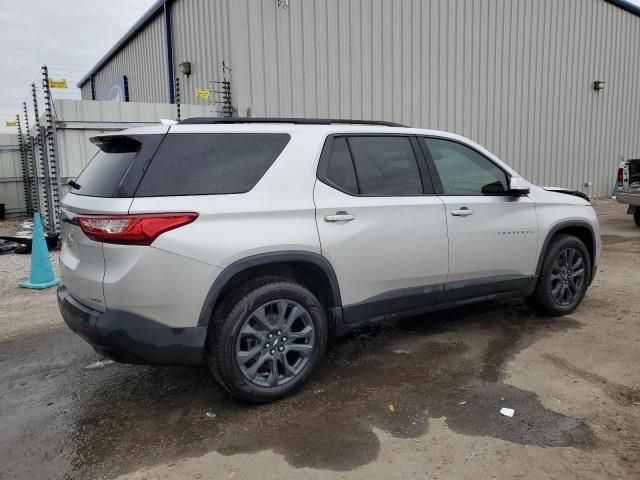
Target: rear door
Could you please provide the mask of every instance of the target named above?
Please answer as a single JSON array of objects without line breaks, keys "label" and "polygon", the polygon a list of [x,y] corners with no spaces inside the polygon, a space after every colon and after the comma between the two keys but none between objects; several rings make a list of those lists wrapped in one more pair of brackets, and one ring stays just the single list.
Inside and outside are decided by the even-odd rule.
[{"label": "rear door", "polygon": [[439,302],[447,272],[447,236],[443,202],[435,195],[415,138],[408,136],[393,136],[354,135],[329,137],[322,152],[314,194],[316,206],[316,218],[323,255],[331,262],[338,278],[346,322],[352,323],[380,315],[417,308]]},{"label": "rear door", "polygon": [[535,272],[538,237],[537,217],[534,202],[527,196],[515,196],[507,194],[508,184],[508,174],[494,162],[469,146],[453,140],[443,138],[423,137],[421,139],[436,179],[436,187],[445,206],[449,238],[449,272],[443,301],[448,302],[526,288]]}]

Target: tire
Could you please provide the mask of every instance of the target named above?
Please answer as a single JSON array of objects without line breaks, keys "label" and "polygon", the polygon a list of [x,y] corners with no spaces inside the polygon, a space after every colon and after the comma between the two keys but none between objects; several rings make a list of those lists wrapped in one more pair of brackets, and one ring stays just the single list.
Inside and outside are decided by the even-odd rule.
[{"label": "tire", "polygon": [[[571,235],[560,234],[553,239],[546,252],[539,278],[533,295],[528,299],[530,304],[541,313],[550,316],[560,316],[572,313],[582,301],[586,292],[591,276],[591,261],[586,247],[580,239]],[[563,264],[562,257],[567,262]]]},{"label": "tire", "polygon": [[633,215],[636,226],[640,227],[640,207],[636,207]]},{"label": "tire", "polygon": [[302,386],[324,355],[327,345],[329,326],[324,309],[316,297],[307,289],[294,281],[273,277],[262,277],[243,285],[228,296],[214,314],[208,341],[208,361],[211,372],[221,385],[234,397],[241,400],[256,402],[268,402],[283,398]]}]

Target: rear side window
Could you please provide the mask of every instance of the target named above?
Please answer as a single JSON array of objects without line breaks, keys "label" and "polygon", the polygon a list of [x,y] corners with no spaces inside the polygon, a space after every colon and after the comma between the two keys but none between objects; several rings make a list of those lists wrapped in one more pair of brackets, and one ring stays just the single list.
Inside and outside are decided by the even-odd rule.
[{"label": "rear side window", "polygon": [[423,193],[422,182],[415,155],[409,138],[400,136],[380,136],[376,137],[355,136],[347,138],[354,163],[361,194],[376,196],[390,196],[419,195]]},{"label": "rear side window", "polygon": [[99,149],[75,181],[76,187],[71,191],[75,194],[98,197],[112,197],[123,177],[142,146],[140,142],[131,138],[122,136],[114,136],[112,137],[98,137],[92,141]]},{"label": "rear side window", "polygon": [[358,195],[359,191],[353,164],[345,137],[338,137],[332,143],[331,150],[326,169],[326,176],[327,180],[345,192]]},{"label": "rear side window", "polygon": [[157,151],[140,184],[136,193],[136,197],[222,194],[245,193],[252,189],[267,171],[289,142],[290,136],[286,134],[220,134],[201,133],[197,134],[168,134]]}]

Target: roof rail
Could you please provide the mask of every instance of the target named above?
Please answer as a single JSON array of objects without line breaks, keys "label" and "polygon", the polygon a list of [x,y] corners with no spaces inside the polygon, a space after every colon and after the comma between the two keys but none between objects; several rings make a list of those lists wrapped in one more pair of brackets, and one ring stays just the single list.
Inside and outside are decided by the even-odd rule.
[{"label": "roof rail", "polygon": [[255,124],[276,123],[288,123],[306,125],[322,125],[341,124],[364,125],[399,127],[408,128],[404,125],[392,122],[380,121],[340,119],[295,118],[263,117],[265,118],[239,117],[230,118],[226,117],[194,117],[183,120],[178,124],[230,124],[251,123]]}]

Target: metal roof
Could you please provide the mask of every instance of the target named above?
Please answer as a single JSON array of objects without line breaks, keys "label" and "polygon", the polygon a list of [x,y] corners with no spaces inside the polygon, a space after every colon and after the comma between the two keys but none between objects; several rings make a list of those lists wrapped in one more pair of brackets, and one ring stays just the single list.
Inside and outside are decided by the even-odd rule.
[{"label": "metal roof", "polygon": [[81,78],[77,85],[80,89],[90,78],[90,77],[103,68],[126,44],[149,24],[157,15],[163,11],[164,5],[167,0],[157,0],[143,15],[119,40],[91,69],[86,75]]},{"label": "metal roof", "polygon": [[[165,3],[173,0],[157,0],[149,9],[120,39],[91,69],[85,76],[81,78],[77,85],[80,88],[96,73],[104,67],[130,40],[147,26],[157,15],[163,11]],[[635,15],[640,16],[640,6],[636,4],[632,3],[628,0],[604,0]]]}]

